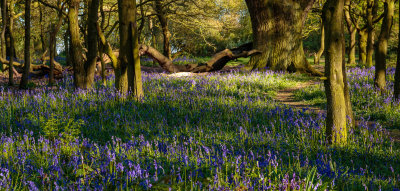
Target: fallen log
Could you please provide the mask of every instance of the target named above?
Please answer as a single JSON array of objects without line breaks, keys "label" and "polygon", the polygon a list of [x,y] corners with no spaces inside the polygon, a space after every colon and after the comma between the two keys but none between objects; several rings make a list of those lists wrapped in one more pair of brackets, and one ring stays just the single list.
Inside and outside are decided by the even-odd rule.
[{"label": "fallen log", "polygon": [[241,46],[237,48],[231,49],[226,49],[222,51],[217,53],[206,63],[191,64],[181,65],[175,65],[172,60],[162,54],[157,50],[147,45],[143,44],[139,46],[139,52],[140,56],[147,55],[152,58],[159,63],[161,67],[170,73],[185,72],[200,73],[207,72],[211,72],[220,70],[230,61],[243,57],[248,57],[253,55],[260,54],[261,52],[252,48],[252,43],[248,43]]}]

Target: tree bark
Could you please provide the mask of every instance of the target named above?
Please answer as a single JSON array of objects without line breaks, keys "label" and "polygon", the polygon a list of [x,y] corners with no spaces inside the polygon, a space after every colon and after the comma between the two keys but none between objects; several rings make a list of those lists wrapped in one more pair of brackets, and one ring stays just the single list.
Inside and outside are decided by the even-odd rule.
[{"label": "tree bark", "polygon": [[326,55],[326,61],[325,74],[327,78],[325,82],[325,88],[327,99],[327,113],[326,134],[328,143],[342,145],[346,144],[347,140],[346,113],[346,106],[344,84],[343,62],[344,62],[343,54],[344,38],[343,14],[344,0],[330,0],[325,3],[323,11],[324,26],[326,31],[326,44],[327,48]]},{"label": "tree bark", "polygon": [[[1,8],[2,24],[1,41],[1,56],[2,58],[6,58],[6,35],[6,31],[8,19],[7,13],[6,9],[7,11],[6,5],[7,7],[6,0],[1,0]],[[4,67],[2,62],[1,70],[4,70]]]},{"label": "tree bark", "polygon": [[25,0],[25,38],[24,57],[24,69],[20,84],[20,88],[22,89],[26,89],[28,84],[28,80],[30,71],[30,66],[31,62],[30,55],[30,44],[31,36],[30,38],[31,32],[31,26],[30,28],[31,20],[31,0]]},{"label": "tree bark", "polygon": [[376,52],[375,61],[376,66],[374,83],[376,88],[377,88],[383,91],[385,89],[386,83],[386,60],[388,45],[388,41],[390,37],[390,34],[393,24],[394,8],[395,0],[385,0],[384,5],[384,16],[383,21],[381,27],[381,31],[378,40],[378,44]]},{"label": "tree bark", "polygon": [[155,7],[157,14],[162,30],[163,35],[164,47],[163,45],[164,55],[166,56],[170,59],[172,59],[171,53],[170,42],[171,34],[168,27],[168,22],[165,11],[164,10],[160,0],[156,1],[155,2]]},{"label": "tree bark", "polygon": [[119,63],[121,67],[121,75],[123,80],[127,79],[127,81],[120,81],[118,90],[124,93],[128,93],[137,99],[143,98],[142,80],[141,75],[140,60],[138,46],[138,40],[136,18],[136,1],[126,0],[118,0],[119,10],[120,32],[119,30],[120,38],[120,44]]},{"label": "tree bark", "polygon": [[325,32],[324,27],[322,21],[321,24],[321,35],[320,48],[318,52],[316,54],[315,52],[314,59],[314,64],[319,65],[320,63],[320,59],[323,54],[323,53],[325,49]]},{"label": "tree bark", "polygon": [[252,70],[257,69],[262,69],[266,67],[276,71],[303,72],[307,72],[316,75],[321,75],[323,74],[315,70],[308,64],[303,48],[302,31],[306,17],[313,4],[314,0],[288,0],[284,1],[270,0],[246,0],[247,6],[250,13],[253,31],[254,48],[261,51],[262,55],[257,55],[251,58],[249,64],[248,68]]},{"label": "tree bark", "polygon": [[59,30],[62,24],[63,19],[63,15],[61,5],[61,1],[59,0],[57,2],[57,6],[59,9],[58,14],[58,18],[57,23],[51,23],[50,26],[51,27],[50,34],[49,50],[50,58],[50,66],[49,81],[49,85],[52,86],[55,82],[54,77],[55,61],[56,51],[57,37],[56,39]]},{"label": "tree bark", "polygon": [[[398,41],[397,55],[397,59],[395,75],[394,90],[394,101],[399,101],[400,97],[400,41]],[[398,14],[399,14],[399,18],[398,22],[400,23],[400,8]],[[398,33],[399,31],[398,39],[400,39],[400,27]]]},{"label": "tree bark", "polygon": [[231,49],[226,49],[222,51],[217,53],[206,63],[191,64],[181,65],[174,65],[172,61],[168,58],[155,49],[149,46],[145,45],[140,45],[139,50],[139,55],[145,55],[145,54],[149,56],[158,62],[163,69],[170,73],[185,72],[191,72],[195,73],[210,72],[221,70],[229,61],[237,59],[237,58],[253,56],[254,55],[261,54],[261,51],[256,50],[252,48],[252,43],[248,43],[241,46],[237,48]]},{"label": "tree bark", "polygon": [[67,3],[69,3],[68,14],[69,28],[71,40],[71,62],[73,63],[74,77],[74,86],[77,88],[84,88],[85,80],[85,75],[83,59],[82,53],[82,49],[78,20],[78,13],[80,0],[71,0]]},{"label": "tree bark", "polygon": [[356,63],[356,59],[355,55],[356,51],[356,40],[357,30],[352,21],[351,20],[350,12],[351,8],[351,2],[350,0],[346,0],[345,3],[345,19],[347,27],[347,29],[350,35],[348,51],[348,60],[347,64],[351,65],[355,65]]},{"label": "tree bark", "polygon": [[378,0],[368,0],[367,3],[367,31],[368,35],[367,40],[367,48],[366,63],[366,67],[369,68],[373,66],[373,62],[374,44],[374,37],[375,33],[374,22],[374,18],[376,17],[377,11]]},{"label": "tree bark", "polygon": [[94,78],[96,67],[98,51],[98,45],[97,24],[99,9],[99,1],[97,0],[89,0],[88,3],[89,8],[88,13],[87,31],[88,31],[87,39],[88,51],[87,56],[87,60],[85,64],[85,84],[83,88],[87,89],[92,87],[94,83]]},{"label": "tree bark", "polygon": [[359,31],[358,29],[359,39],[359,61],[360,65],[365,66],[366,66],[367,58],[367,48],[368,34],[366,29],[360,29]]},{"label": "tree bark", "polygon": [[13,30],[13,26],[14,4],[14,0],[11,0],[9,3],[8,8],[9,6],[9,13],[8,22],[9,30],[10,46],[10,50],[9,48],[10,53],[10,57],[9,74],[9,81],[8,85],[11,86],[15,85],[14,84],[13,78],[14,70],[13,64],[14,58],[14,41]]}]

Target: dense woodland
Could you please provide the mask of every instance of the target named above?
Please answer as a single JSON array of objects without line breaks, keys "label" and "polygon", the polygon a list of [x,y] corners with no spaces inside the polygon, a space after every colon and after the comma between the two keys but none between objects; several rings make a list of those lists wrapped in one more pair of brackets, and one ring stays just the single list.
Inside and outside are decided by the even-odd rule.
[{"label": "dense woodland", "polygon": [[[400,148],[399,144],[400,114],[400,17],[399,0],[136,0],[0,0],[1,20],[0,51],[0,107],[5,110],[0,112],[0,148],[4,151],[0,158],[0,190],[72,190],[76,189],[115,190],[351,190],[400,190]],[[284,99],[291,99],[302,104],[291,103]]]}]

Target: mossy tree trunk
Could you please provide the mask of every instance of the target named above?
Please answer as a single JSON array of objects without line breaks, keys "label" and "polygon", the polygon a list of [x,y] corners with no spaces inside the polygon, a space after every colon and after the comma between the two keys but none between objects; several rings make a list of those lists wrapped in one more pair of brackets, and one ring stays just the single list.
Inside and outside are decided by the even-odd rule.
[{"label": "mossy tree trunk", "polygon": [[381,31],[378,40],[378,44],[376,48],[375,65],[376,63],[375,77],[374,81],[375,87],[376,87],[381,90],[384,90],[386,85],[386,60],[388,45],[388,41],[390,37],[390,33],[393,25],[393,19],[395,6],[395,0],[385,0],[384,5],[384,16],[383,21],[381,27]]},{"label": "mossy tree trunk", "polygon": [[142,82],[141,73],[139,52],[138,47],[138,40],[136,20],[136,2],[131,0],[118,0],[119,12],[120,32],[119,30],[120,38],[120,46],[119,61],[121,68],[121,75],[127,76],[127,80],[120,83],[121,89],[119,89],[121,92],[126,93],[130,92],[135,98],[140,99],[143,95]]},{"label": "mossy tree trunk", "polygon": [[[7,15],[6,0],[1,0],[1,5],[0,3],[1,9],[2,24],[1,39],[1,56],[2,58],[6,58],[6,34],[7,22],[8,20]],[[3,70],[4,68],[4,63],[1,63],[1,67],[0,69]]]},{"label": "mossy tree trunk", "polygon": [[26,0],[25,3],[25,35],[24,54],[24,68],[23,73],[20,84],[20,88],[22,89],[26,89],[27,87],[30,70],[30,66],[31,62],[30,55],[31,27],[30,28],[31,20],[31,0]]},{"label": "mossy tree trunk", "polygon": [[249,69],[261,69],[267,67],[273,70],[281,71],[300,72],[306,72],[318,75],[322,75],[308,64],[303,48],[302,30],[304,25],[304,22],[315,0],[287,0],[283,1],[279,0],[246,0],[247,6],[250,13],[253,30],[254,48],[262,52],[262,55],[257,55],[252,57],[249,63]]},{"label": "mossy tree trunk", "polygon": [[344,35],[343,16],[344,0],[330,0],[325,3],[323,11],[324,26],[326,31],[326,61],[325,74],[327,78],[325,85],[327,100],[327,111],[326,134],[328,143],[342,145],[346,144],[347,140],[346,111],[346,106],[344,84],[343,64],[344,60],[343,56],[344,54]]},{"label": "mossy tree trunk", "polygon": [[366,29],[360,29],[359,31],[358,29],[359,40],[358,44],[359,48],[359,64],[363,66],[365,66],[367,61],[367,46],[368,34]]},{"label": "mossy tree trunk", "polygon": [[57,0],[57,5],[58,11],[57,16],[57,20],[55,23],[51,23],[50,26],[50,32],[49,30],[50,35],[49,36],[50,40],[49,45],[50,67],[49,80],[49,84],[50,86],[54,84],[55,82],[54,77],[55,63],[56,49],[57,39],[57,35],[59,31],[63,21],[63,14],[61,4],[62,4],[61,0]]},{"label": "mossy tree trunk", "polygon": [[74,73],[74,86],[77,88],[85,88],[85,75],[83,59],[82,52],[83,52],[81,43],[78,19],[78,12],[79,8],[80,0],[70,0],[68,3],[69,7],[68,8],[68,13],[69,29],[71,41],[71,61],[73,65]]}]

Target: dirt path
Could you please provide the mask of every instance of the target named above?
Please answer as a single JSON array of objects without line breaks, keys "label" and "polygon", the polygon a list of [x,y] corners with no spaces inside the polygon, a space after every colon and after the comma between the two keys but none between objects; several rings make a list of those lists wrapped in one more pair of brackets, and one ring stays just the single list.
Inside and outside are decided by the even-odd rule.
[{"label": "dirt path", "polygon": [[305,88],[312,85],[319,84],[319,82],[311,80],[306,82],[298,84],[297,86],[286,89],[285,89],[278,91],[276,96],[275,99],[283,104],[290,106],[296,109],[299,109],[308,108],[312,111],[317,112],[315,113],[324,112],[326,111],[322,109],[313,105],[305,103],[304,101],[300,101],[295,99],[294,92],[301,89]]},{"label": "dirt path", "polygon": [[[291,107],[295,109],[300,109],[307,108],[312,112],[319,113],[321,112],[326,113],[326,110],[319,107],[313,106],[315,105],[308,104],[303,101],[299,101],[295,99],[294,94],[295,91],[305,88],[312,85],[318,84],[321,82],[319,82],[311,80],[310,81],[301,83],[294,87],[289,88],[278,91],[275,100],[279,101],[281,103]],[[390,137],[392,137],[393,141],[397,143],[400,143],[400,130],[398,129],[386,129],[389,133]],[[366,123],[370,126],[373,126],[377,123],[374,121],[370,121]]]}]

